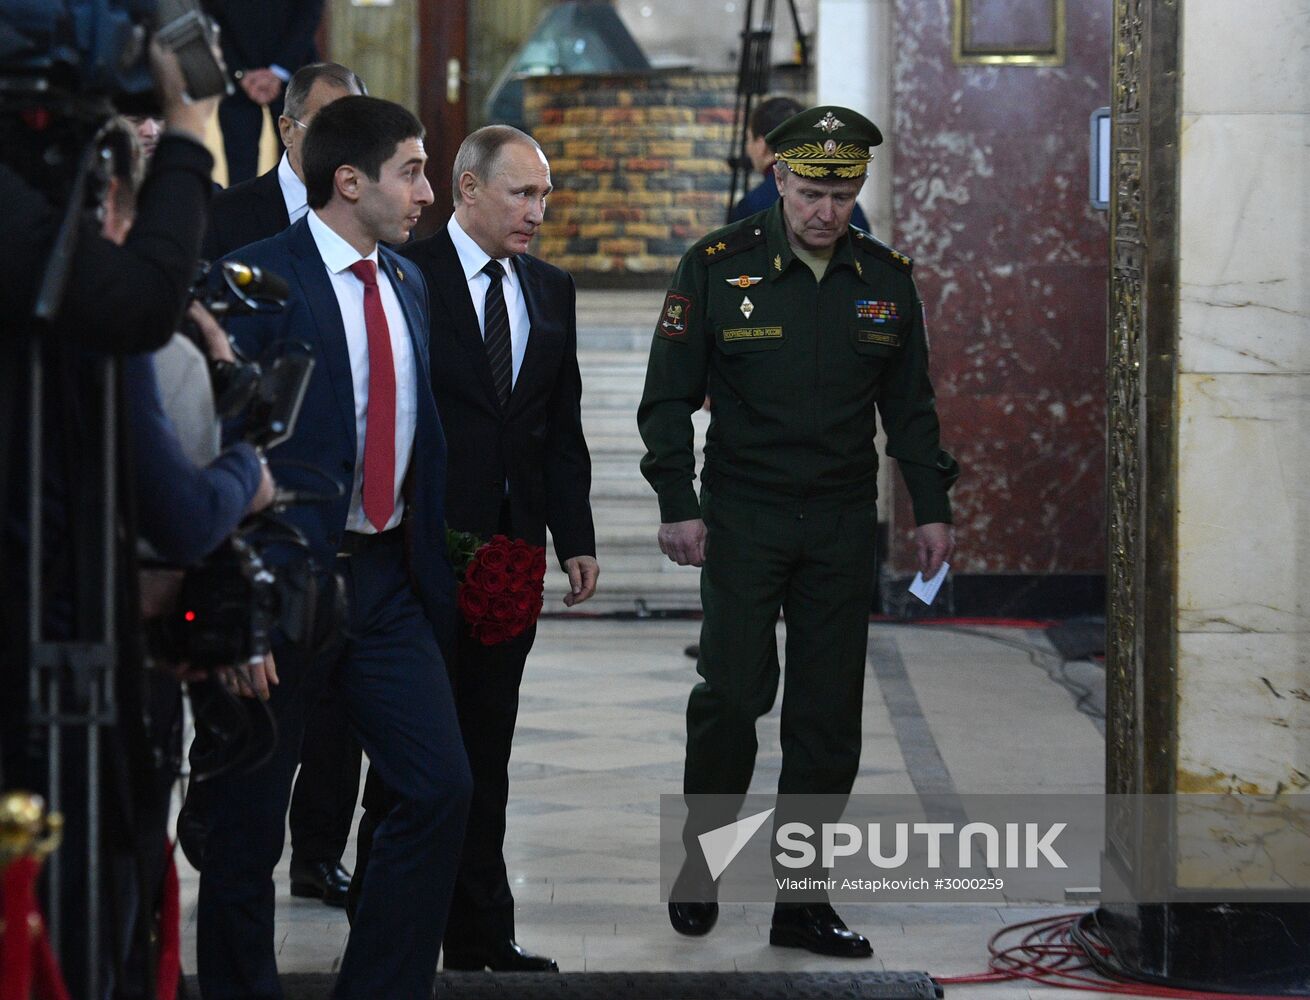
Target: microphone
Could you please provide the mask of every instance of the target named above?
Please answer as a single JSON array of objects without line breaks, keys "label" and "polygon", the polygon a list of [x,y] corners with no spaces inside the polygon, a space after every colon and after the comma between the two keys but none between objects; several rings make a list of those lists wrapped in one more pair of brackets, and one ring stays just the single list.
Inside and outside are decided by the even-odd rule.
[{"label": "microphone", "polygon": [[247,297],[258,301],[284,304],[289,297],[289,286],[282,277],[270,271],[266,271],[256,265],[247,264],[237,261],[223,261],[220,265],[228,282]]}]

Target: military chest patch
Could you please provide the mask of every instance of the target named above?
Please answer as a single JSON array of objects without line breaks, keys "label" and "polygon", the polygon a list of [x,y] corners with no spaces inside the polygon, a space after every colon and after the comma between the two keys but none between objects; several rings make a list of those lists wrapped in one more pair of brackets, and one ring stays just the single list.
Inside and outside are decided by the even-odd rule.
[{"label": "military chest patch", "polygon": [[670,291],[666,296],[659,323],[659,330],[669,337],[680,337],[685,334],[692,307],[691,300],[684,296]]},{"label": "military chest patch", "polygon": [[894,321],[900,318],[896,303],[892,301],[866,300],[856,300],[855,307],[857,317],[879,323],[885,323]]},{"label": "military chest patch", "polygon": [[757,327],[729,328],[722,331],[724,341],[729,343],[734,342],[771,339],[781,339],[784,331],[780,325],[770,327]]},{"label": "military chest patch", "polygon": [[879,330],[858,330],[856,334],[858,342],[863,343],[894,347],[899,347],[901,342],[900,334],[894,332]]}]

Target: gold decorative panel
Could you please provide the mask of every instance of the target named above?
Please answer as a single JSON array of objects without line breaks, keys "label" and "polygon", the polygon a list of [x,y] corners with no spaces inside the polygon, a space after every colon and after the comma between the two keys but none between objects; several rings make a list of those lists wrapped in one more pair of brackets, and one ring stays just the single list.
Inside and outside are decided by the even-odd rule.
[{"label": "gold decorative panel", "polygon": [[1065,64],[1066,38],[1066,0],[954,0],[953,57],[956,64],[990,64],[1040,66],[1056,66]]},{"label": "gold decorative panel", "polygon": [[[1107,603],[1107,793],[1119,795],[1173,792],[1176,739],[1176,439],[1177,330],[1178,0],[1116,0],[1112,130],[1111,274],[1107,371],[1108,598]],[[1133,877],[1140,846],[1160,831],[1143,829],[1140,818],[1125,810],[1107,816],[1107,856]]]}]

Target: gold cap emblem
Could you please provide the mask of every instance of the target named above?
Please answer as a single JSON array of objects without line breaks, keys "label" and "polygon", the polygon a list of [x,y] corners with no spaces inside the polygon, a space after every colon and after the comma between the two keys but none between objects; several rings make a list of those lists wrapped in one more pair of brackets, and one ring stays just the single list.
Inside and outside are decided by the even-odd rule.
[{"label": "gold cap emblem", "polygon": [[829,110],[823,118],[818,121],[814,127],[829,133],[833,132],[840,128],[844,127],[845,123],[840,120]]}]

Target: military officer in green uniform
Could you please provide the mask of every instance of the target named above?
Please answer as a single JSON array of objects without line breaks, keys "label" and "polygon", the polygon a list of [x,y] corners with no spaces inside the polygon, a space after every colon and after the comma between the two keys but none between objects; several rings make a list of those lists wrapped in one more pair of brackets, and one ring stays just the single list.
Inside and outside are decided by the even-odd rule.
[{"label": "military officer in green uniform", "polygon": [[[907,257],[848,224],[880,130],[863,116],[843,107],[817,107],[790,118],[765,137],[778,154],[775,175],[782,199],[768,210],[710,234],[684,255],[657,320],[638,420],[647,451],[641,469],[659,497],[661,550],[677,564],[701,566],[702,623],[697,670],[703,679],[689,695],[684,792],[690,797],[715,793],[718,802],[739,802],[750,784],[756,752],[755,720],[771,710],[780,681],[775,631],[780,609],[785,612],[787,673],[781,719],[782,768],[778,792],[848,795],[858,770],[868,619],[872,604],[878,458],[874,440],[878,416],[913,503],[919,566],[927,579],[950,557],[954,545],[948,489],[959,473],[955,461],[940,447],[922,309]],[[780,898],[774,912],[770,943],[854,958],[872,954],[868,939],[848,929],[825,899],[800,902]],[[683,934],[707,934],[718,916],[713,881],[693,846],[669,902],[671,922]],[[691,415],[709,395],[712,403],[699,498],[696,491]],[[726,813],[690,815],[685,840],[734,817],[731,804]]]}]

